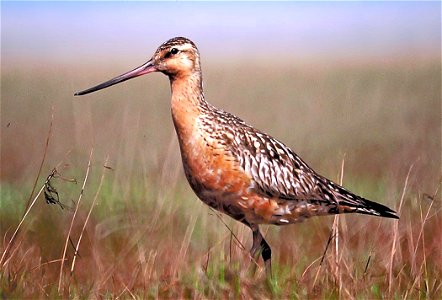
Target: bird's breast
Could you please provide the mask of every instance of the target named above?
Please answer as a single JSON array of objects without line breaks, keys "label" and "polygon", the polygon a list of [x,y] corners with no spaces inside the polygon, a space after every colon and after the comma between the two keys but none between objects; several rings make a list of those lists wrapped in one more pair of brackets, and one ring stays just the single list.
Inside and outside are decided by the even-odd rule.
[{"label": "bird's breast", "polygon": [[243,193],[250,187],[251,181],[250,177],[244,172],[236,159],[226,146],[226,141],[218,139],[216,134],[212,130],[208,130],[207,127],[202,126],[198,116],[191,120],[183,120],[177,119],[174,115],[174,122],[179,141],[184,170],[187,178],[190,184],[199,197],[203,198],[207,191],[228,194],[239,194]]}]

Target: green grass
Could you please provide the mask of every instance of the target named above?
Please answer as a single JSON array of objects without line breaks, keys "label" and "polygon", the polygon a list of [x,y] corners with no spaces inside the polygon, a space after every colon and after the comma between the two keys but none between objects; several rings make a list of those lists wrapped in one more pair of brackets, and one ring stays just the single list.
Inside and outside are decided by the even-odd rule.
[{"label": "green grass", "polygon": [[[393,220],[360,215],[340,216],[339,265],[335,264],[334,239],[320,266],[334,217],[313,218],[300,224],[282,227],[262,226],[273,251],[273,278],[267,283],[261,261],[256,276],[249,275],[251,236],[249,229],[223,215],[229,230],[214,213],[197,199],[185,181],[169,109],[169,90],[167,79],[159,75],[129,82],[86,98],[73,98],[73,92],[118,74],[127,67],[95,70],[82,66],[52,66],[28,65],[25,73],[19,66],[2,66],[1,171],[0,248],[2,254],[21,219],[43,156],[53,106],[54,119],[47,156],[35,190],[41,187],[53,168],[61,162],[58,170],[67,179],[76,178],[76,184],[57,177],[51,181],[67,208],[47,204],[41,196],[27,216],[4,265],[0,267],[0,296],[4,298],[92,298],[195,298],[199,299],[252,298],[298,299],[311,298],[375,298],[442,298],[442,250],[440,240],[442,233],[440,185],[440,66],[434,62],[322,67],[300,66],[279,69],[265,66],[246,69],[239,65],[227,70],[216,65],[204,65],[207,100],[234,113],[285,142],[321,174],[337,181],[342,162],[345,158],[344,186],[365,197],[397,209],[411,164],[397,231]],[[75,249],[68,245],[62,283],[63,292],[59,294],[60,261],[76,203],[79,197],[91,147],[94,147],[89,176],[70,237],[75,245],[78,240],[94,197],[99,192],[81,242],[74,272],[69,274]],[[391,261],[394,236],[397,248]],[[233,238],[230,230],[237,236],[244,248]],[[435,195],[433,203],[428,196]]]}]

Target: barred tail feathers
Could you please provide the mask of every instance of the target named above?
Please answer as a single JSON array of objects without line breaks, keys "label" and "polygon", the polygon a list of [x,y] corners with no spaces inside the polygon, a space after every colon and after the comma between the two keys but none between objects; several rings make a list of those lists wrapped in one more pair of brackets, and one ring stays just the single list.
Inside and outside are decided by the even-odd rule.
[{"label": "barred tail feathers", "polygon": [[396,212],[388,207],[373,201],[371,201],[356,195],[348,191],[344,188],[334,182],[328,181],[327,184],[332,190],[339,207],[344,211],[342,212],[350,212],[364,214],[372,215],[382,217],[400,219]]},{"label": "barred tail feathers", "polygon": [[371,215],[390,218],[399,219],[399,217],[396,212],[388,207],[378,203],[362,198],[358,197],[358,199],[360,203],[360,205],[356,206],[354,212],[358,213]]}]

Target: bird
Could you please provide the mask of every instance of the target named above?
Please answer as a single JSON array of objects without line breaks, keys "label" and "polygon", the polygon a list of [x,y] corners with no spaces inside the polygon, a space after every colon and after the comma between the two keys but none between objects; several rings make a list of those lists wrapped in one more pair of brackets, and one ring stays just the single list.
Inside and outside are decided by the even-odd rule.
[{"label": "bird", "polygon": [[249,227],[252,232],[253,239],[250,254],[252,259],[257,260],[262,257],[266,273],[271,275],[271,248],[260,231],[259,224],[284,225],[297,223],[311,217],[347,213],[357,213],[389,218],[399,219],[398,213],[386,206],[366,199],[351,192],[340,185],[322,176],[315,171],[290,148],[275,138],[253,127],[234,115],[212,105],[206,101],[203,91],[202,73],[199,50],[193,41],[184,37],[175,37],[160,45],[149,60],[141,66],[98,85],[74,94],[76,96],[88,94],[148,73],[160,72],[168,76],[171,88],[171,114],[178,139],[184,172],[190,186],[198,198],[210,207],[227,215]]}]

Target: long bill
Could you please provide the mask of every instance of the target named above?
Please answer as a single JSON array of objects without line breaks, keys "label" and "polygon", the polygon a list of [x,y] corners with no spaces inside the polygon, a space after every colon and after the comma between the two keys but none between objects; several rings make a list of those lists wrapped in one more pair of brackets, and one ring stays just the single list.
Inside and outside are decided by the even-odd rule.
[{"label": "long bill", "polygon": [[100,90],[133,78],[146,74],[157,71],[157,70],[153,61],[153,59],[152,59],[147,62],[139,67],[136,68],[128,72],[118,76],[105,82],[85,90],[75,93],[74,96],[78,96],[87,94]]}]

